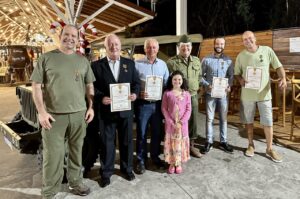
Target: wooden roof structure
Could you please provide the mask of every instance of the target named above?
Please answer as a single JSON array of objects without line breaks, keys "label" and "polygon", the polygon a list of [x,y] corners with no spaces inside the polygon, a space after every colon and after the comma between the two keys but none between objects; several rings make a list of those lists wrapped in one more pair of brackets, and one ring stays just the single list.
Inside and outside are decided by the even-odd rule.
[{"label": "wooden roof structure", "polygon": [[[135,38],[121,38],[121,43],[123,47],[126,46],[143,46],[146,39],[151,38],[153,38],[157,40],[159,44],[165,44],[174,43],[178,43],[182,35],[162,35],[160,36],[145,37]],[[192,43],[201,43],[203,40],[203,36],[199,33],[197,34],[189,34],[188,36],[191,40]],[[95,41],[92,46],[92,48],[95,48],[104,47],[104,41]]]},{"label": "wooden roof structure", "polygon": [[1,7],[0,10],[0,44],[25,44],[37,33],[56,40],[59,32],[57,29],[55,36],[50,31],[50,27],[53,22],[63,21],[66,24],[74,24],[80,27],[85,24],[90,24],[95,27],[98,33],[97,35],[93,35],[91,30],[86,30],[85,38],[90,42],[103,39],[107,34],[125,31],[126,27],[131,27],[152,19],[154,18],[154,13],[144,8],[125,0],[0,0]]}]

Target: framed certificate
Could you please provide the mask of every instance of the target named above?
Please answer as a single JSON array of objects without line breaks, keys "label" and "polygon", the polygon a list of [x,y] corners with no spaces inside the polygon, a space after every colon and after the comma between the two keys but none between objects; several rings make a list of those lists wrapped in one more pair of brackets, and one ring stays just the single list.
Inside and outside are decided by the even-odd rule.
[{"label": "framed certificate", "polygon": [[255,67],[249,66],[247,66],[246,73],[246,79],[247,83],[245,83],[245,88],[254,89],[258,90],[259,89],[261,88],[262,74],[262,68]]},{"label": "framed certificate", "polygon": [[110,84],[110,97],[112,101],[111,104],[111,112],[123,111],[127,110],[131,110],[131,100],[129,99],[130,93],[130,84],[128,83],[122,83],[118,84]]},{"label": "framed certificate", "polygon": [[149,100],[161,100],[162,94],[163,81],[163,77],[159,76],[146,76],[145,88],[145,92],[149,95],[148,96],[147,98],[144,99]]},{"label": "framed certificate", "polygon": [[213,77],[212,88],[211,93],[211,97],[216,98],[222,98],[226,96],[226,89],[228,86],[228,78],[217,77]]}]

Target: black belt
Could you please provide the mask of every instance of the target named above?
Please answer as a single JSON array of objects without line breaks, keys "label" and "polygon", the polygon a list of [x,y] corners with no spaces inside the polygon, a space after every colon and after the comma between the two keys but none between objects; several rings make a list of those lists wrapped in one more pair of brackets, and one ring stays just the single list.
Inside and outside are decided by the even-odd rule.
[{"label": "black belt", "polygon": [[156,101],[152,101],[144,100],[140,100],[138,101],[142,104],[152,104],[158,102]]}]

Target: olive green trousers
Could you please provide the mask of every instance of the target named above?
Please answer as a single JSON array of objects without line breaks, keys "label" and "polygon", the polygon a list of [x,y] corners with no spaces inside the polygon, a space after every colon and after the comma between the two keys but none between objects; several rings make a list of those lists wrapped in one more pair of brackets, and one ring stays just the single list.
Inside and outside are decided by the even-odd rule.
[{"label": "olive green trousers", "polygon": [[193,140],[198,138],[199,137],[198,128],[198,122],[199,124],[198,117],[198,94],[191,96],[191,103],[192,107],[191,116],[189,120],[189,136],[190,140]]},{"label": "olive green trousers", "polygon": [[50,130],[42,129],[43,155],[43,165],[42,192],[42,196],[46,198],[50,198],[60,191],[62,181],[64,173],[64,162],[66,155],[66,149],[68,152],[66,164],[67,166],[67,176],[68,182],[70,186],[75,186],[81,183],[82,179],[81,164],[82,166],[82,150],[83,142],[86,132],[85,111],[78,112],[67,114],[51,114],[56,121],[51,123],[52,127]]}]

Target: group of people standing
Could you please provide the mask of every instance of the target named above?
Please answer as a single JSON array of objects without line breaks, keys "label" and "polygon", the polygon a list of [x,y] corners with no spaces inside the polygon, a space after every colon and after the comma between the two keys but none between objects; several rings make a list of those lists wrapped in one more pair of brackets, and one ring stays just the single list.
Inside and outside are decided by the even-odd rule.
[{"label": "group of people standing", "polygon": [[[135,179],[133,164],[133,114],[136,120],[136,173],[143,174],[147,167],[147,131],[151,133],[150,153],[151,163],[158,168],[164,168],[164,162],[169,164],[168,173],[183,173],[182,164],[190,159],[190,155],[199,158],[204,154],[210,151],[213,145],[213,122],[215,109],[219,105],[220,127],[220,146],[224,151],[232,153],[234,148],[227,143],[227,121],[228,97],[218,98],[211,97],[212,83],[213,77],[221,77],[228,78],[228,86],[225,92],[230,92],[234,75],[237,77],[242,87],[241,102],[241,113],[243,121],[247,128],[249,143],[245,155],[254,156],[253,129],[253,121],[256,103],[259,109],[267,140],[267,147],[266,154],[278,163],[283,160],[272,148],[272,110],[270,85],[268,80],[270,63],[276,69],[280,78],[279,86],[283,89],[286,85],[285,74],[281,64],[271,48],[257,45],[254,34],[247,30],[243,35],[243,42],[246,49],[238,55],[235,66],[230,58],[224,55],[225,39],[221,37],[216,38],[214,42],[214,53],[205,58],[202,62],[202,68],[199,58],[191,55],[192,45],[191,40],[185,35],[181,37],[178,46],[178,55],[171,58],[166,63],[157,57],[159,46],[158,42],[152,38],[146,40],[144,46],[146,57],[141,60],[134,61],[120,56],[121,44],[119,37],[113,34],[106,36],[104,43],[107,53],[106,57],[90,64],[84,57],[75,53],[74,49],[78,41],[78,32],[76,27],[68,24],[63,28],[60,38],[60,48],[42,55],[32,75],[33,98],[38,111],[39,120],[42,127],[42,134],[44,149],[42,198],[52,198],[59,190],[63,175],[63,166],[66,144],[68,148],[67,176],[70,190],[74,194],[83,196],[89,194],[90,189],[82,183],[82,161],[81,152],[87,124],[93,120],[97,120],[100,133],[100,160],[101,164],[100,173],[101,178],[100,187],[107,187],[110,183],[110,179],[114,172],[114,166],[116,150],[116,134],[118,138],[120,161],[120,170],[124,178],[130,181]],[[134,109],[114,112],[111,111],[110,84],[130,83],[130,93],[129,98]],[[200,84],[204,86],[206,91],[206,137],[207,141],[204,148],[200,152],[194,141],[199,137],[198,122],[198,92]],[[248,65],[263,68],[263,75],[262,86],[260,90],[250,90],[243,87],[246,82],[245,70]],[[145,80],[148,75],[162,77],[164,91],[161,100],[148,100],[148,94],[145,90]],[[162,135],[164,135],[164,161],[160,158],[160,151]],[[163,118],[165,130],[163,134]]]}]

